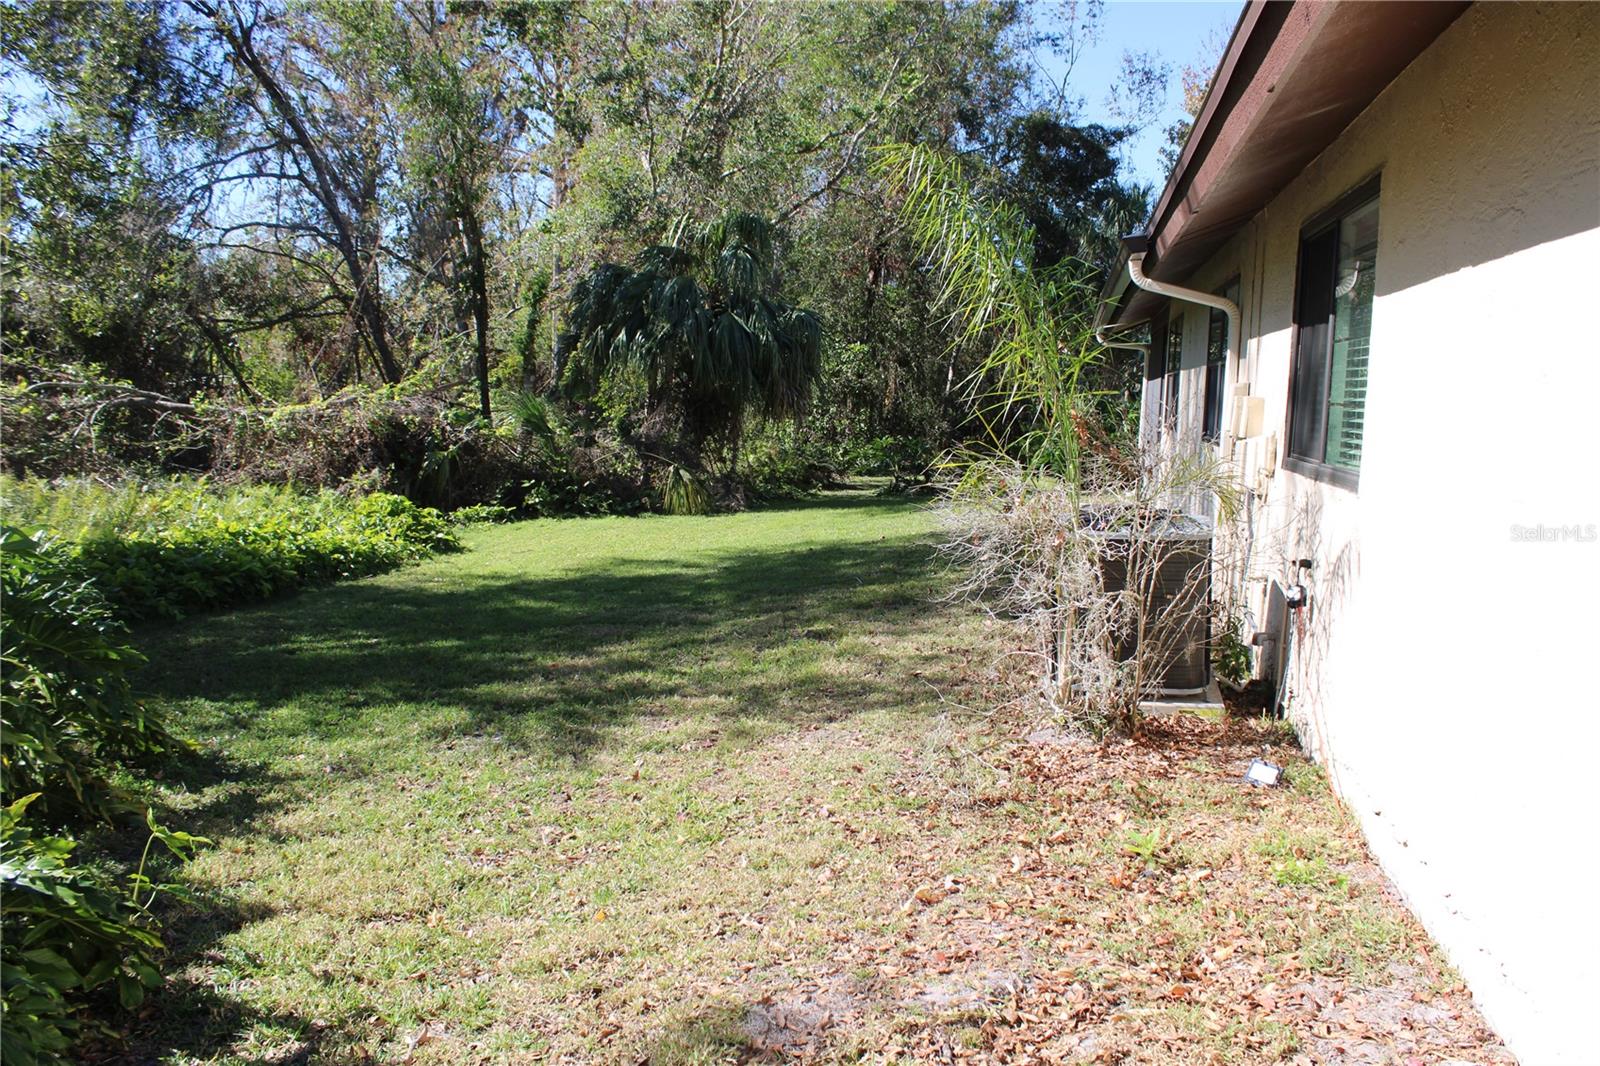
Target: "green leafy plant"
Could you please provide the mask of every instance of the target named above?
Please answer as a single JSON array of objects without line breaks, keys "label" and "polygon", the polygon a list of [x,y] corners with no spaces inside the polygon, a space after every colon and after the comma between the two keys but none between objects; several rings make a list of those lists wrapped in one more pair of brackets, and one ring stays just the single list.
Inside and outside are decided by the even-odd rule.
[{"label": "green leafy plant", "polygon": [[84,1024],[79,1017],[84,997],[109,985],[124,1009],[135,1009],[161,980],[158,963],[163,945],[148,911],[155,894],[171,887],[155,883],[145,872],[151,846],[158,841],[178,858],[187,858],[206,839],[161,827],[147,811],[149,835],[138,871],[129,878],[129,889],[122,893],[107,877],[72,861],[78,843],[66,837],[40,833],[24,823],[24,813],[39,798],[38,793],[21,797],[0,810],[0,933],[0,1058],[15,1066],[60,1062]]},{"label": "green leafy plant", "polygon": [[1240,625],[1230,620],[1214,638],[1212,646],[1212,664],[1217,677],[1235,686],[1242,686],[1249,680],[1252,672],[1252,655],[1250,647],[1240,637]]},{"label": "green leafy plant", "polygon": [[1159,826],[1149,831],[1131,831],[1124,840],[1122,847],[1123,853],[1140,861],[1145,868],[1153,869],[1166,864],[1172,843],[1172,836]]},{"label": "green leafy plant", "polygon": [[882,436],[859,444],[851,453],[851,464],[862,473],[890,476],[892,491],[904,491],[910,487],[927,482],[934,474],[938,451],[926,441],[908,437]]},{"label": "green leafy plant", "polygon": [[93,582],[122,618],[178,617],[192,612],[267,598],[314,582],[377,573],[460,545],[454,525],[441,513],[392,494],[374,493],[354,500],[331,493],[310,495],[263,487],[219,493],[203,483],[178,482],[137,487],[106,488],[78,483],[61,488],[8,480],[1,486],[11,521],[61,536],[67,569],[79,580]]},{"label": "green leafy plant", "polygon": [[457,525],[500,523],[514,520],[517,516],[517,509],[495,504],[476,504],[454,510],[449,516],[451,521]]},{"label": "green leafy plant", "polygon": [[616,373],[638,373],[645,382],[647,411],[673,410],[682,418],[686,444],[698,455],[709,442],[724,445],[735,469],[746,415],[772,419],[792,419],[805,409],[821,365],[822,327],[811,311],[779,301],[774,225],[752,214],[733,214],[704,226],[682,217],[671,226],[662,243],[645,249],[633,266],[603,263],[576,284],[558,351],[562,386],[576,399],[592,398]]},{"label": "green leafy plant", "polygon": [[703,515],[709,513],[710,507],[709,493],[698,479],[686,469],[675,464],[670,466],[661,490],[661,507],[665,513],[673,515]]},{"label": "green leafy plant", "polygon": [[744,463],[739,476],[745,490],[752,499],[767,501],[804,497],[821,488],[839,482],[839,471],[825,447],[787,425],[768,425],[758,434],[753,434],[746,449]]},{"label": "green leafy plant", "polygon": [[123,628],[92,584],[78,570],[63,547],[33,540],[12,526],[0,526],[0,587],[4,596],[4,615],[0,622],[0,652],[4,668],[0,685],[0,766],[5,774],[0,793],[7,804],[25,795],[38,795],[40,810],[59,820],[74,817],[109,818],[123,803],[106,778],[115,767],[148,762],[168,754],[180,745],[154,713],[133,697],[129,677],[145,659],[121,639]]}]

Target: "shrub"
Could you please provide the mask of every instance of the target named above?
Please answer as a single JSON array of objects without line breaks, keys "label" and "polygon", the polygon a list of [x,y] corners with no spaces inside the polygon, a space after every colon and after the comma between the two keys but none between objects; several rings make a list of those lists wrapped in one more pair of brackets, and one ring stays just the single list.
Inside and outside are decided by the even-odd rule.
[{"label": "shrub", "polygon": [[402,395],[391,389],[370,390],[350,389],[327,401],[280,407],[268,413],[234,413],[208,422],[209,470],[215,478],[241,484],[295,485],[315,489],[341,489],[355,483],[404,496],[422,505],[450,508],[476,503],[508,503],[499,497],[526,478],[531,470],[514,431],[492,427],[474,413],[429,394]]},{"label": "shrub", "polygon": [[928,482],[933,475],[933,467],[939,455],[938,449],[928,442],[913,437],[883,436],[855,446],[848,457],[852,469],[864,474],[890,476],[892,491],[902,491]]},{"label": "shrub", "polygon": [[7,805],[28,794],[41,794],[39,810],[58,820],[83,816],[108,819],[120,801],[105,779],[109,769],[159,759],[179,746],[159,719],[133,697],[128,676],[144,659],[120,639],[122,628],[96,590],[76,573],[63,549],[42,545],[9,526],[0,526],[0,584],[5,610],[0,637],[4,671],[0,681],[0,793]]},{"label": "shrub", "polygon": [[31,795],[0,809],[0,847],[4,852],[0,915],[3,1019],[0,1023],[0,1059],[17,1066],[59,1061],[80,1026],[76,1014],[83,995],[113,984],[124,1007],[132,1009],[142,1001],[145,989],[160,983],[155,961],[163,943],[156,934],[140,925],[137,907],[102,877],[70,861],[76,844],[68,838],[36,834],[21,822]]},{"label": "shrub", "polygon": [[70,541],[71,572],[95,583],[123,618],[167,617],[270,597],[317,581],[377,573],[459,545],[454,527],[440,511],[416,506],[402,497],[378,493],[354,500],[328,492],[312,495],[264,486],[216,492],[201,482],[169,482],[108,488],[82,483],[50,486],[8,480],[0,487],[9,516],[18,524],[47,530]]},{"label": "shrub", "polygon": [[941,513],[948,534],[941,551],[955,564],[953,594],[973,599],[997,618],[1016,623],[1027,646],[1018,650],[1034,661],[1047,707],[1072,723],[1097,734],[1112,729],[1136,732],[1142,724],[1141,703],[1161,696],[1167,672],[1192,654],[1199,624],[1210,621],[1209,569],[1196,563],[1189,535],[1205,527],[1188,513],[1202,494],[1210,494],[1224,520],[1237,502],[1226,467],[1208,455],[1145,457],[1129,479],[1118,465],[1089,465],[1080,485],[1003,460],[972,464],[951,491]]},{"label": "shrub", "polygon": [[85,998],[105,987],[113,988],[123,1009],[133,1010],[161,980],[157,964],[163,946],[149,915],[149,905],[159,891],[178,891],[175,886],[155,884],[144,872],[152,844],[159,841],[178,858],[186,858],[194,847],[210,841],[161,827],[146,813],[149,835],[139,869],[129,877],[126,895],[106,876],[71,860],[78,844],[70,838],[37,833],[23,822],[24,812],[38,797],[30,794],[0,809],[0,851],[5,857],[0,874],[0,1059],[11,1066],[62,1062],[80,1028]]},{"label": "shrub", "polygon": [[740,475],[749,497],[767,501],[803,497],[839,481],[839,472],[822,445],[795,431],[792,427],[782,426],[754,436],[747,446]]},{"label": "shrub", "polygon": [[1225,616],[1218,621],[1218,631],[1213,639],[1212,652],[1213,670],[1217,677],[1236,687],[1241,687],[1249,681],[1252,673],[1252,648],[1241,639],[1242,621],[1231,617]]},{"label": "shrub", "polygon": [[512,521],[518,517],[515,508],[494,504],[475,504],[455,510],[449,514],[450,521],[457,525],[465,525],[489,523],[500,523]]},{"label": "shrub", "polygon": [[[106,877],[73,862],[74,840],[34,830],[22,818],[59,826],[94,818],[108,820],[131,805],[108,781],[114,772],[138,769],[174,752],[182,745],[132,693],[129,675],[144,659],[121,640],[122,627],[65,545],[32,539],[11,526],[0,526],[0,592],[5,602],[0,624],[0,770],[4,806],[0,813],[0,1059],[23,1065],[61,1061],[78,1032],[85,996],[112,986],[124,1008],[136,1006],[161,977],[155,963],[162,945],[138,896],[158,890],[140,864],[124,896]],[[180,856],[200,840],[159,827],[147,813],[150,841],[159,840]]]}]

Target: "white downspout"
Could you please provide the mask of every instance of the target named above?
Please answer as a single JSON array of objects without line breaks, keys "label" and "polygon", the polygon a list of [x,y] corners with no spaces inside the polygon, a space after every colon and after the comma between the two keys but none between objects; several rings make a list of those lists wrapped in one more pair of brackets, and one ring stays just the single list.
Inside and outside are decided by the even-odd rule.
[{"label": "white downspout", "polygon": [[1101,326],[1096,329],[1095,336],[1097,342],[1105,347],[1135,350],[1148,355],[1151,344],[1142,342],[1124,341],[1109,338],[1104,335],[1107,327]]},{"label": "white downspout", "polygon": [[1223,311],[1228,319],[1225,352],[1225,397],[1227,405],[1223,422],[1225,444],[1224,453],[1231,455],[1234,441],[1233,432],[1235,418],[1233,388],[1239,377],[1237,344],[1240,309],[1234,302],[1204,291],[1163,283],[1147,277],[1141,270],[1145,252],[1130,254],[1127,264],[1130,278],[1135,285],[1143,290]]}]

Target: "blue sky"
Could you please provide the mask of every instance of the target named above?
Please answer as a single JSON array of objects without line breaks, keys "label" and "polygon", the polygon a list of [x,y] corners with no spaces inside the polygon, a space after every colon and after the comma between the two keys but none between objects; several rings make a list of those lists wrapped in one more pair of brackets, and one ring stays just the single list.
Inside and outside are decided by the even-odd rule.
[{"label": "blue sky", "polygon": [[1124,160],[1137,180],[1155,185],[1158,194],[1164,182],[1164,168],[1157,153],[1164,143],[1164,129],[1182,116],[1182,92],[1177,71],[1207,54],[1208,37],[1225,44],[1243,3],[1196,0],[1192,2],[1143,2],[1124,0],[1106,3],[1099,41],[1081,55],[1072,76],[1072,92],[1086,98],[1085,118],[1092,121],[1111,121],[1106,105],[1107,90],[1118,80],[1124,51],[1154,51],[1172,67],[1164,111],[1136,140],[1124,146]]}]

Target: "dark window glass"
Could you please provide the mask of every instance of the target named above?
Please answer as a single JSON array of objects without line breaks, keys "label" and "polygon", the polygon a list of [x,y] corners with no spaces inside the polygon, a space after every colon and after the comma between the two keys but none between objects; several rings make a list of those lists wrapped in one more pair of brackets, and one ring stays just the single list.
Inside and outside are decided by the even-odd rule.
[{"label": "dark window glass", "polygon": [[1334,479],[1351,478],[1359,469],[1363,438],[1378,226],[1378,199],[1369,189],[1368,194],[1306,232],[1301,241],[1295,312],[1296,342],[1290,397],[1289,457],[1319,469],[1335,471]]},{"label": "dark window glass", "polygon": [[1299,270],[1299,289],[1296,311],[1297,332],[1295,365],[1291,389],[1292,421],[1288,448],[1293,456],[1320,459],[1326,412],[1326,357],[1331,324],[1333,256],[1337,243],[1335,229],[1302,242]]},{"label": "dark window glass", "polygon": [[[1215,442],[1220,436],[1226,381],[1227,317],[1219,308],[1210,311],[1202,431],[1204,439]],[[1225,286],[1220,295],[1238,305],[1240,286],[1236,278]]]}]

